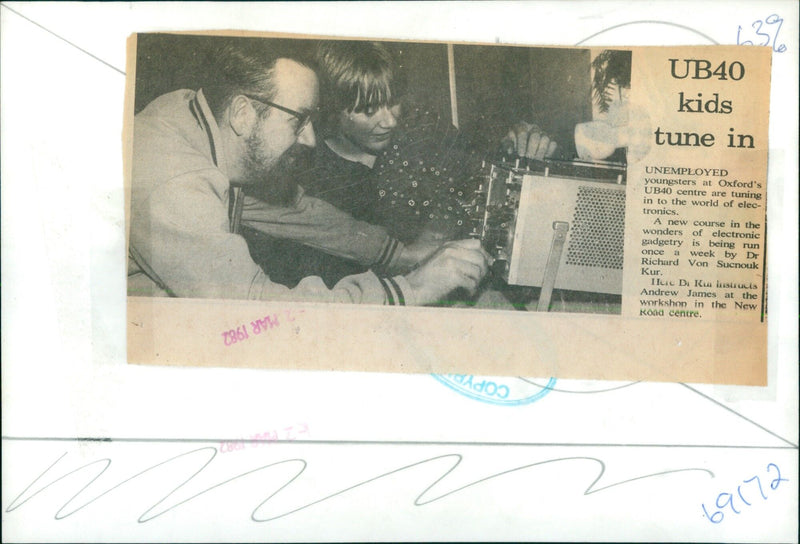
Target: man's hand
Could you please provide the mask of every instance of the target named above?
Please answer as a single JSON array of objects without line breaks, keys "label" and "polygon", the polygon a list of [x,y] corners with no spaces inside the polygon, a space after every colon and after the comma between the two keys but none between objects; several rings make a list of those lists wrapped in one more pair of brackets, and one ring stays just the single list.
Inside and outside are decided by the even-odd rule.
[{"label": "man's hand", "polygon": [[502,149],[507,153],[531,159],[541,160],[553,155],[557,146],[556,142],[552,141],[548,135],[544,134],[538,126],[534,124],[530,124],[523,121],[515,125],[501,142]]},{"label": "man's hand", "polygon": [[488,270],[491,257],[481,248],[479,240],[468,239],[446,243],[419,268],[408,274],[406,278],[415,292],[417,303],[424,304],[435,302],[457,288],[463,288],[473,293]]},{"label": "man's hand", "polygon": [[404,245],[390,272],[404,274],[416,267],[430,257],[434,252],[440,248],[447,238],[447,234],[434,230],[428,225],[420,234],[414,242]]},{"label": "man's hand", "polygon": [[442,242],[420,238],[412,243],[404,245],[401,252],[392,267],[392,271],[403,272],[408,271],[427,259],[437,250],[442,246]]}]

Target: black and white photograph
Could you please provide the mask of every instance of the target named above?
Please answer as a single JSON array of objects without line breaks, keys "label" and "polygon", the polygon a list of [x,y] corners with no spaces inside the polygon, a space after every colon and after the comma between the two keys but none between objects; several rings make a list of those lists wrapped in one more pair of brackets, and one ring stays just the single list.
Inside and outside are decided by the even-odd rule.
[{"label": "black and white photograph", "polygon": [[635,139],[637,118],[629,113],[632,51],[597,48],[569,48],[171,34],[139,34],[136,40],[127,295],[212,299],[235,299],[619,314],[621,305],[627,163],[646,153]]},{"label": "black and white photograph", "polygon": [[2,181],[2,435],[2,542],[539,542],[796,542],[798,533],[798,263],[795,248],[798,236],[798,1],[563,2],[559,0],[408,2],[35,2],[0,1],[0,142]]}]

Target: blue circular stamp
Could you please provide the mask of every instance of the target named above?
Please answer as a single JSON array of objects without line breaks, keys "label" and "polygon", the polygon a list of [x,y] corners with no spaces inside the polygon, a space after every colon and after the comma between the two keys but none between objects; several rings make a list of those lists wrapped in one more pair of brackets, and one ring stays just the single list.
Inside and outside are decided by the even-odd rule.
[{"label": "blue circular stamp", "polygon": [[477,376],[466,374],[431,374],[432,377],[444,385],[462,395],[472,399],[491,404],[503,406],[519,406],[533,403],[547,395],[552,389],[556,382],[556,378],[550,378],[547,384],[543,386],[521,378],[509,377],[493,377]]}]

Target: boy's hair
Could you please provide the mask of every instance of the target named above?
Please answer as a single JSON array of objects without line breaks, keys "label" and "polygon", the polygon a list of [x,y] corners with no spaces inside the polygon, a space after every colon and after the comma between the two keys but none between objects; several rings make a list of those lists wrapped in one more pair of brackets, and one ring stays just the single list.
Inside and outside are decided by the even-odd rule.
[{"label": "boy's hair", "polygon": [[378,42],[341,41],[326,41],[318,46],[315,57],[321,82],[321,99],[323,111],[330,114],[346,111],[359,113],[371,108],[378,108],[395,103],[406,91],[405,71],[397,60],[401,52],[390,50],[391,45]]}]

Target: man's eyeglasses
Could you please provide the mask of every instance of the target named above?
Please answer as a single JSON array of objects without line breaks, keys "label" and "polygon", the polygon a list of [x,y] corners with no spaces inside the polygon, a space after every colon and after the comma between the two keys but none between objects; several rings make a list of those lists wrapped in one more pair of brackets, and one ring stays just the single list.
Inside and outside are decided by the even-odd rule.
[{"label": "man's eyeglasses", "polygon": [[297,126],[295,129],[295,134],[298,135],[303,132],[306,126],[316,121],[319,113],[319,108],[306,112],[299,112],[273,102],[247,94],[240,93],[250,99],[268,106],[275,108],[291,115],[298,120]]}]

